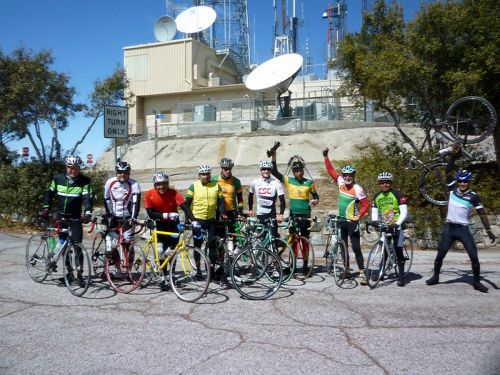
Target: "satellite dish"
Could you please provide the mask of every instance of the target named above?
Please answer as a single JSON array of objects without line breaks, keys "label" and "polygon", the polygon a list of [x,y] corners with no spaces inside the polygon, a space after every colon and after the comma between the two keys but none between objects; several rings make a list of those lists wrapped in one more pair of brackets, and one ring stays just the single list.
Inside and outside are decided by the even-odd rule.
[{"label": "satellite dish", "polygon": [[161,16],[156,22],[154,26],[154,34],[157,40],[161,42],[169,41],[173,39],[176,33],[177,29],[176,22],[172,17],[168,16]]},{"label": "satellite dish", "polygon": [[200,32],[208,28],[215,22],[216,18],[216,13],[214,9],[206,6],[196,6],[187,9],[182,12],[176,17],[175,21],[177,25],[177,29],[181,32],[191,34]]},{"label": "satellite dish", "polygon": [[256,91],[266,90],[275,87],[278,95],[280,95],[287,91],[288,88],[301,69],[303,62],[303,58],[300,54],[292,53],[278,56],[267,61],[260,65],[250,73],[245,81],[245,84],[248,89]]}]

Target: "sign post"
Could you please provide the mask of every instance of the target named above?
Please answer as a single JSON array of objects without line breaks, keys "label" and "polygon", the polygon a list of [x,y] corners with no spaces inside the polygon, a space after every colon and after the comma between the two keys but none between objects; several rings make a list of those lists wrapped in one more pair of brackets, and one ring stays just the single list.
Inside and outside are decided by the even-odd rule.
[{"label": "sign post", "polygon": [[117,160],[117,148],[116,139],[128,139],[128,107],[118,106],[104,105],[104,138],[115,138],[115,160]]}]

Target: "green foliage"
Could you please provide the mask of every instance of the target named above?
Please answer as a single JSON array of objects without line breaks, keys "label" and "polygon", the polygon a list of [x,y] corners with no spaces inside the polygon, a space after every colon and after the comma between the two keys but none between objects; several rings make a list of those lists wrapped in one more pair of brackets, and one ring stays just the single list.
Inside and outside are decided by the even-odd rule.
[{"label": "green foliage", "polygon": [[[40,209],[42,208],[44,197],[51,180],[55,174],[60,173],[64,170],[64,166],[59,163],[49,165],[37,162],[32,162],[28,163],[23,163],[17,166],[5,164],[0,164],[0,174],[2,177],[0,180],[0,211],[2,215],[0,218],[0,227],[6,225],[13,219],[25,220],[31,222],[36,218]],[[101,205],[103,201],[103,192],[104,184],[107,178],[107,172],[100,170],[92,170],[81,172],[91,178],[92,182],[93,196],[94,205]]]}]

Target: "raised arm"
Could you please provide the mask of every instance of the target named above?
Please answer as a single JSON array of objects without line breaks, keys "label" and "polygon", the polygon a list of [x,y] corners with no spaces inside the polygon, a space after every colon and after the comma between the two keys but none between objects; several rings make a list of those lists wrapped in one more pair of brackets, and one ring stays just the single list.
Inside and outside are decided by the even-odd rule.
[{"label": "raised arm", "polygon": [[334,181],[337,182],[339,175],[331,163],[331,162],[328,157],[328,151],[329,151],[328,147],[324,147],[323,151],[322,151],[324,158],[324,163],[327,171]]}]

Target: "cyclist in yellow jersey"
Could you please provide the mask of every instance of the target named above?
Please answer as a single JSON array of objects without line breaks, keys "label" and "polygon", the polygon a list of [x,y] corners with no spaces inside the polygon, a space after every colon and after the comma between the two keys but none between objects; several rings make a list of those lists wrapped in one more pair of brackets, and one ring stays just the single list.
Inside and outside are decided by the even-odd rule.
[{"label": "cyclist in yellow jersey", "polygon": [[[190,185],[186,194],[186,204],[190,207],[195,219],[193,226],[207,230],[207,239],[209,246],[209,258],[213,265],[217,259],[215,244],[215,235],[216,215],[217,209],[220,213],[220,217],[224,219],[228,217],[225,214],[225,210],[224,198],[220,186],[215,182],[211,182],[211,167],[207,165],[199,165],[198,170],[199,180]],[[195,238],[194,243],[195,247],[201,248],[203,241],[202,239],[196,240]],[[199,259],[195,259],[198,267]]]}]

